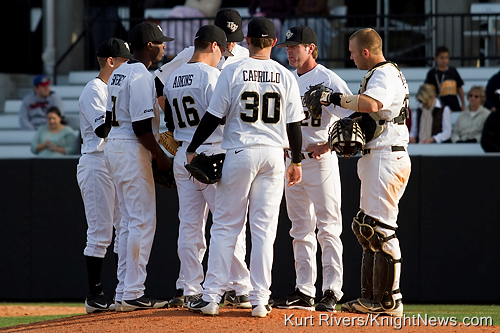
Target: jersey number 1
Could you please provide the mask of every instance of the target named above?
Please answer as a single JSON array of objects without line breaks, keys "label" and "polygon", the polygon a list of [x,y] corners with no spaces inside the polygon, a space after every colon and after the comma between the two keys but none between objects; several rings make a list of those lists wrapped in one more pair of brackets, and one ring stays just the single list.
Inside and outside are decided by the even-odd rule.
[{"label": "jersey number 1", "polygon": [[111,96],[112,106],[112,114],[111,125],[114,127],[119,127],[119,122],[117,121],[116,112],[116,101],[117,97],[115,96]]}]

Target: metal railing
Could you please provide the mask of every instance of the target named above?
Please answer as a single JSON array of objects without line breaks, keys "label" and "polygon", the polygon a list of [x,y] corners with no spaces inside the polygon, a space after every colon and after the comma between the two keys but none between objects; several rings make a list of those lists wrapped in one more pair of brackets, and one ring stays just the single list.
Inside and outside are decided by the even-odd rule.
[{"label": "metal railing", "polygon": [[[351,34],[360,28],[371,27],[377,30],[383,39],[383,48],[385,57],[403,66],[432,66],[436,47],[442,45],[447,46],[450,51],[450,61],[453,66],[465,67],[495,66],[500,58],[499,32],[500,26],[500,13],[488,14],[446,14],[424,15],[358,15],[314,17],[294,17],[282,19],[273,18],[279,34],[279,42],[284,40],[287,29],[295,25],[303,24],[311,27],[317,33],[319,54],[318,61],[330,67],[352,67],[353,63],[349,58],[348,39]],[[86,16],[84,30],[81,35],[57,61],[55,69],[69,55],[76,44],[85,39],[85,70],[98,69],[95,57],[95,49],[98,41],[114,36],[127,40],[128,28],[145,19],[141,18],[111,18],[95,12],[93,16]],[[205,24],[213,23],[213,19],[205,18],[163,18],[157,17],[151,19],[160,24],[165,35],[175,37],[176,41],[167,44],[167,59],[173,57],[185,47],[192,45],[193,38],[199,27]],[[286,65],[286,54],[283,48],[273,51],[274,58]],[[244,18],[243,25],[244,33],[249,18]],[[103,25],[114,29],[102,29]]]}]

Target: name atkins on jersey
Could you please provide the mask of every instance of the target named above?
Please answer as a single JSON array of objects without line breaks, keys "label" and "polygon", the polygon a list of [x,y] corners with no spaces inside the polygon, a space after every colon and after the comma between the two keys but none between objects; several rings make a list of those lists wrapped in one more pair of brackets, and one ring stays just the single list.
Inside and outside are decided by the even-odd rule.
[{"label": "name atkins on jersey", "polygon": [[173,88],[178,88],[186,86],[190,86],[192,83],[192,79],[194,75],[195,74],[187,74],[189,75],[176,76],[173,83]]},{"label": "name atkins on jersey", "polygon": [[276,73],[272,72],[256,70],[243,70],[242,73],[243,77],[243,81],[248,81],[261,82],[268,83],[266,82],[276,83],[280,83],[281,75],[280,73]]}]

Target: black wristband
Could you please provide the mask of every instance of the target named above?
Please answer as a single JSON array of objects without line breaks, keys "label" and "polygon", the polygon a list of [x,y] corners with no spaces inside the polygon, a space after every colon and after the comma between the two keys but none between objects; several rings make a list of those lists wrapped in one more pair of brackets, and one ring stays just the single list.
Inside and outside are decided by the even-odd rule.
[{"label": "black wristband", "polygon": [[329,101],[334,104],[340,106],[341,104],[341,96],[344,94],[337,92],[333,93],[331,93],[329,97]]}]

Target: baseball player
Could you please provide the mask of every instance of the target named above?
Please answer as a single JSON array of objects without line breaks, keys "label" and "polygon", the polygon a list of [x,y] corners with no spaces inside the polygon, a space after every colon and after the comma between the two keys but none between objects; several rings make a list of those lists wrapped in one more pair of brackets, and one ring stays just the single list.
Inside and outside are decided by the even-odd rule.
[{"label": "baseball player", "polygon": [[358,96],[341,93],[323,93],[320,100],[326,104],[331,103],[357,112],[362,117],[360,124],[365,134],[366,142],[363,151],[363,156],[358,162],[358,175],[361,181],[360,198],[360,210],[354,218],[352,228],[363,249],[361,273],[361,298],[342,304],[341,311],[403,316],[402,296],[399,286],[401,267],[401,250],[395,232],[397,228],[398,203],[407,185],[411,169],[411,163],[407,151],[409,135],[405,121],[408,116],[408,104],[409,92],[405,77],[395,64],[386,60],[382,52],[382,39],[376,31],[370,28],[366,28],[357,31],[350,36],[349,43],[350,56],[359,70],[369,70],[363,79]]},{"label": "baseball player", "polygon": [[[79,99],[80,125],[83,142],[80,159],[77,168],[77,178],[83,199],[88,227],[87,234],[87,244],[84,251],[86,262],[89,290],[85,303],[86,313],[92,313],[98,311],[104,311],[114,308],[114,302],[103,294],[101,282],[101,274],[106,251],[112,240],[113,226],[119,231],[120,216],[116,195],[115,186],[105,162],[104,153],[103,153],[106,142],[103,138],[107,136],[104,124],[108,92],[107,83],[112,72],[125,62],[133,57],[126,42],[115,38],[111,38],[99,44],[96,56],[100,66],[100,74],[86,85]],[[118,251],[118,237],[115,237],[114,249],[115,255]]]},{"label": "baseball player", "polygon": [[[249,56],[248,49],[247,49],[237,44],[243,40],[242,24],[242,19],[238,11],[234,9],[221,9],[217,14],[214,24],[225,31],[227,39],[227,49],[234,55],[230,57],[222,56],[216,67],[221,70],[229,64]],[[181,51],[176,57],[155,71],[155,81],[158,88],[158,98],[160,106],[164,111],[163,87],[172,72],[191,59],[194,53],[194,46],[190,46]]]},{"label": "baseball player", "polygon": [[[302,183],[285,189],[288,216],[293,224],[289,234],[293,237],[296,277],[296,291],[284,300],[278,307],[295,309],[328,311],[333,312],[337,301],[342,297],[342,277],[343,273],[342,256],[342,243],[340,237],[342,229],[340,176],[337,156],[328,147],[328,130],[335,121],[354,113],[349,110],[332,105],[323,108],[322,116],[317,120],[309,116],[302,123]],[[293,73],[298,83],[301,96],[311,87],[321,83],[336,92],[351,94],[345,82],[337,75],[316,62],[318,51],[316,34],[310,27],[299,25],[287,30],[286,40],[276,47],[286,47],[289,64],[296,69]],[[316,293],[315,285],[317,273],[316,260],[317,241],[319,241],[322,252],[323,296],[320,302],[314,308],[314,300]],[[289,151],[286,151],[287,164],[291,163]],[[318,230],[316,241],[316,229]]]},{"label": "baseball player", "polygon": [[125,270],[118,270],[119,284],[117,289],[116,300],[121,303],[121,310],[126,311],[147,308],[159,308],[167,306],[169,302],[156,300],[145,295],[146,266],[148,262],[156,227],[156,215],[155,186],[151,166],[152,158],[155,158],[160,170],[166,170],[172,166],[170,160],[157,143],[159,124],[159,111],[157,103],[153,77],[147,70],[153,62],[157,62],[162,58],[165,47],[164,42],[173,40],[163,35],[159,25],[146,21],[135,26],[129,33],[129,39],[135,58],[127,62],[114,71],[108,83],[108,93],[106,121],[111,127],[104,152],[115,184],[122,218],[120,225],[120,239],[118,252],[119,264],[123,263]]},{"label": "baseball player", "polygon": [[[208,185],[193,180],[185,167],[186,159],[185,151],[196,129],[208,106],[220,73],[216,67],[222,56],[232,56],[227,49],[226,36],[222,29],[214,25],[206,25],[199,29],[195,37],[194,45],[195,51],[189,62],[182,65],[170,75],[164,89],[164,96],[166,103],[166,117],[171,119],[169,127],[175,125],[174,138],[181,143],[174,161],[174,173],[178,190],[179,202],[179,229],[178,252],[184,277],[183,290],[185,305],[201,296],[202,284],[204,277],[201,253],[205,253],[206,245],[204,231],[209,208],[213,213],[216,188],[216,184]],[[241,252],[236,251],[235,262],[232,266],[233,271],[231,275],[236,278],[233,285],[240,299],[237,306],[245,308],[251,307],[248,297],[250,286],[249,272],[245,262],[245,251]],[[221,148],[223,126],[219,126],[214,132],[196,152],[210,155],[224,152]],[[243,229],[238,240],[245,241]]]},{"label": "baseball player", "polygon": [[[217,69],[221,70],[229,64],[249,56],[248,50],[236,43],[243,41],[242,23],[242,19],[238,11],[231,9],[221,9],[217,14],[214,24],[220,28],[225,32],[227,40],[227,48],[234,56],[222,56],[217,65]],[[226,297],[224,302],[228,305],[234,305],[238,307],[249,306],[246,295],[242,293],[245,288],[241,288],[241,284],[238,280],[242,281],[249,275],[248,270],[244,261],[246,250],[245,230],[242,230],[242,234],[239,236],[235,251],[236,251],[236,258],[242,258],[239,262],[235,262],[236,267],[231,272],[231,279],[227,290],[231,294]],[[165,110],[165,100],[163,96],[164,85],[173,72],[183,64],[191,60],[195,51],[195,46],[190,46],[182,51],[171,61],[154,72],[156,76],[155,81],[157,89],[158,101],[162,110]],[[176,282],[177,295],[168,302],[171,307],[180,307],[188,304],[184,300],[184,280],[183,267],[181,262],[181,266],[179,277]],[[206,246],[205,242],[200,244],[199,261],[201,262],[205,254]],[[246,272],[244,275],[237,272]],[[173,128],[168,130],[173,131]]]},{"label": "baseball player", "polygon": [[201,121],[186,152],[188,163],[194,157],[198,148],[218,126],[222,118],[226,117],[222,145],[226,152],[222,176],[217,186],[209,252],[208,269],[205,280],[202,298],[188,304],[189,309],[209,315],[217,315],[222,294],[228,284],[230,268],[237,238],[244,224],[248,210],[252,244],[250,270],[252,289],[249,297],[252,307],[252,316],[265,317],[271,310],[269,301],[273,255],[273,245],[275,240],[284,179],[283,148],[292,148],[292,162],[287,169],[288,187],[301,181],[301,143],[300,123],[304,118],[297,82],[288,70],[270,58],[271,50],[276,43],[274,23],[266,18],[255,18],[249,22],[246,40],[249,45],[250,56],[228,66],[221,73],[207,111]]}]

